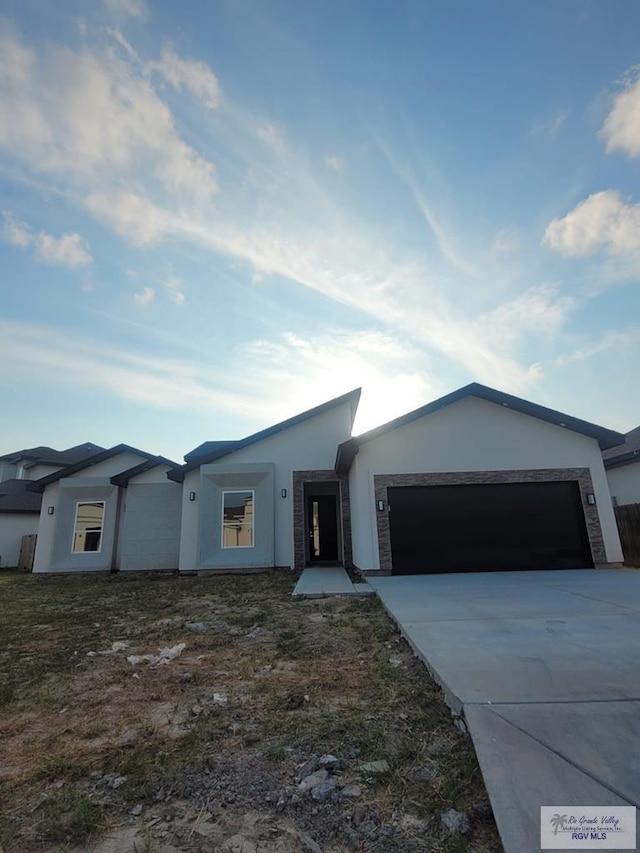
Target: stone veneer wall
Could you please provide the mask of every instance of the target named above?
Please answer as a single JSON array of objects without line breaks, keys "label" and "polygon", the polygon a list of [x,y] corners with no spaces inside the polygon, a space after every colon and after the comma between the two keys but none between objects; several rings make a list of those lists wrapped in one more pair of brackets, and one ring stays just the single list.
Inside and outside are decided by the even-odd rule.
[{"label": "stone veneer wall", "polygon": [[304,483],[333,481],[339,484],[339,492],[343,562],[346,567],[353,568],[349,482],[347,474],[339,474],[332,470],[313,470],[309,471],[293,471],[293,515],[294,537],[294,569],[303,569],[306,564],[305,515]]},{"label": "stone veneer wall", "polygon": [[379,551],[380,571],[375,574],[392,575],[390,526],[388,508],[387,488],[401,486],[426,486],[569,481],[577,481],[579,485],[587,531],[590,544],[593,562],[596,567],[607,565],[607,559],[597,506],[587,504],[587,494],[594,493],[590,470],[586,468],[568,468],[564,469],[547,469],[402,474],[374,475],[375,501],[381,500],[385,502],[385,512],[376,511]]}]

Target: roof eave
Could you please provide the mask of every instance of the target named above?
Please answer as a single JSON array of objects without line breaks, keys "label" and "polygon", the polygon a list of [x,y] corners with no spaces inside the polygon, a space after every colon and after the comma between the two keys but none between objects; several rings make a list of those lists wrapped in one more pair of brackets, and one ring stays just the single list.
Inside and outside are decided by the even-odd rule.
[{"label": "roof eave", "polygon": [[471,383],[428,404],[354,438],[359,446],[378,437],[422,418],[468,397],[473,396],[537,419],[555,426],[579,433],[596,440],[601,450],[618,446],[625,442],[625,436],[619,433],[511,395],[478,383]]},{"label": "roof eave", "polygon": [[604,466],[606,470],[608,470],[623,466],[637,462],[640,462],[640,451],[635,450],[625,454],[623,454],[604,460]]}]

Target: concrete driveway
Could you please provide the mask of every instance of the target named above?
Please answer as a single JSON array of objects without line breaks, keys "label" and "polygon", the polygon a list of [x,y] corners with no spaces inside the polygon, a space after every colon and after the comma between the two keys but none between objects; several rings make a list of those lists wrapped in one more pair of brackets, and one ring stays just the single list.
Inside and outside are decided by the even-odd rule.
[{"label": "concrete driveway", "polygon": [[540,850],[540,806],[640,805],[640,573],[629,570],[580,570],[570,571],[484,573],[367,578],[409,642],[443,688],[454,711],[462,714],[472,736],[506,852],[523,853]]}]

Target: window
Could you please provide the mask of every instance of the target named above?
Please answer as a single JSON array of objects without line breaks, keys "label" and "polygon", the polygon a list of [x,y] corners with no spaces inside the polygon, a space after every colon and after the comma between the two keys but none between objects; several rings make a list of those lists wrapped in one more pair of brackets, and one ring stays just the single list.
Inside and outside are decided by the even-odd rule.
[{"label": "window", "polygon": [[101,542],[103,529],[104,507],[104,502],[76,502],[76,508],[72,552],[76,553],[85,552],[99,552],[101,548]]},{"label": "window", "polygon": [[222,495],[222,548],[254,547],[254,491],[224,491]]}]

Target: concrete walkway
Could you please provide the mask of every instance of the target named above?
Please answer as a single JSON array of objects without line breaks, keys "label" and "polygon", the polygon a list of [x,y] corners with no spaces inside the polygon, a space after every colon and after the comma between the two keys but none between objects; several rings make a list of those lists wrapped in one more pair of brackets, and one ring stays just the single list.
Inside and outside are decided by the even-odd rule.
[{"label": "concrete walkway", "polygon": [[353,584],[344,568],[336,566],[305,567],[292,593],[293,597],[320,597],[328,595],[360,595],[373,594],[374,590],[366,583]]},{"label": "concrete walkway", "polygon": [[506,853],[537,853],[540,849],[540,806],[640,805],[640,573],[629,570],[572,571],[488,573],[367,578],[409,642],[443,688],[453,710],[463,714],[473,740]]}]

